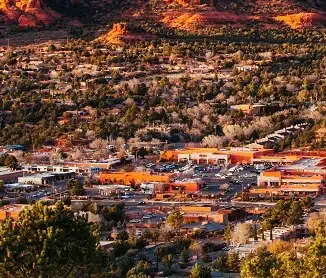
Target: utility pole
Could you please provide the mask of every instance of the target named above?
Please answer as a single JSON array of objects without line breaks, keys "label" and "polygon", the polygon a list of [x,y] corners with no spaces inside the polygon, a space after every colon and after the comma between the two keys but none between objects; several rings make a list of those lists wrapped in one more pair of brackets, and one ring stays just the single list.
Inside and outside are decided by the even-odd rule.
[{"label": "utility pole", "polygon": [[135,161],[136,163],[138,156],[137,158],[138,152],[138,148],[135,153]]}]

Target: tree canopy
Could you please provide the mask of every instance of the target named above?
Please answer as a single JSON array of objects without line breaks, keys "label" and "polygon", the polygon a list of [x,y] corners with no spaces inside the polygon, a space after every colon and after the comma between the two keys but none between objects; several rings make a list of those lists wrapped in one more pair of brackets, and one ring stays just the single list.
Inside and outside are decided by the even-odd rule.
[{"label": "tree canopy", "polygon": [[175,229],[179,229],[181,226],[183,222],[183,217],[179,210],[173,210],[168,216],[166,220],[167,225]]},{"label": "tree canopy", "polygon": [[0,276],[13,278],[26,277],[91,277],[92,274],[97,274],[103,270],[105,265],[105,258],[104,254],[98,247],[97,233],[88,222],[84,216],[75,214],[70,210],[64,207],[62,203],[58,203],[53,207],[49,207],[39,202],[34,205],[21,211],[17,220],[7,219],[6,222],[0,225]]},{"label": "tree canopy", "polygon": [[314,239],[306,246],[303,249],[299,250],[294,249],[293,246],[277,243],[277,246],[269,248],[263,247],[248,256],[241,265],[241,277],[246,278],[259,278],[264,277],[268,278],[287,277],[295,278],[316,277],[326,277],[326,248],[325,250],[326,242],[325,224],[321,224]]}]

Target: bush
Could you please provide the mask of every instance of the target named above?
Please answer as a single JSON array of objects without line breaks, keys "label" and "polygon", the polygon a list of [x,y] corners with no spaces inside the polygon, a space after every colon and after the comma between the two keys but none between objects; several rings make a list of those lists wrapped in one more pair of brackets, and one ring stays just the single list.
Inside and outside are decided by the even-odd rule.
[{"label": "bush", "polygon": [[0,200],[0,207],[7,205],[11,204],[10,203],[9,200]]}]

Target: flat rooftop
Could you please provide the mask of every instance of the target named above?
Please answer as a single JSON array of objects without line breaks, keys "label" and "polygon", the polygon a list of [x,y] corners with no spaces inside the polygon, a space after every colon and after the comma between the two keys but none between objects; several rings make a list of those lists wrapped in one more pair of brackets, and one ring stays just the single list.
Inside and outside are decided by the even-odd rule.
[{"label": "flat rooftop", "polygon": [[55,177],[55,175],[47,173],[39,173],[37,174],[25,176],[25,178],[46,178]]},{"label": "flat rooftop", "polygon": [[307,158],[303,157],[289,165],[278,166],[277,169],[280,170],[285,170],[290,171],[288,170],[299,171],[309,171],[318,173],[322,173],[326,171],[326,168],[324,164],[325,160],[325,158]]}]

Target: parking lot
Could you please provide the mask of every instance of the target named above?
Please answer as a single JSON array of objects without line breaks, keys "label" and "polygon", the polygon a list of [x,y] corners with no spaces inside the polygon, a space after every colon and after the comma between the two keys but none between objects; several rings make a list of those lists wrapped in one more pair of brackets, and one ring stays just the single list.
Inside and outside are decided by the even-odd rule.
[{"label": "parking lot", "polygon": [[[223,166],[199,165],[194,165],[187,170],[179,174],[180,177],[189,178],[191,177],[196,178],[200,178],[205,181],[206,185],[201,191],[202,193],[209,194],[217,194],[224,190],[224,196],[228,199],[233,197],[237,193],[248,189],[252,186],[257,184],[257,176],[259,173],[255,167],[251,166],[242,166],[228,165],[227,167]],[[228,187],[227,191],[222,189]]]},{"label": "parking lot", "polygon": [[[257,177],[260,171],[264,170],[263,165],[232,165],[230,164],[226,166],[222,165],[194,164],[178,162],[164,162],[156,163],[148,161],[143,166],[146,170],[158,173],[175,173],[178,179],[182,179],[201,178],[205,183],[205,187],[200,192],[206,195],[212,194],[214,195],[223,193],[222,199],[228,201],[233,198],[235,194],[246,190],[253,186],[257,185]],[[225,190],[226,186],[229,189]]]}]

